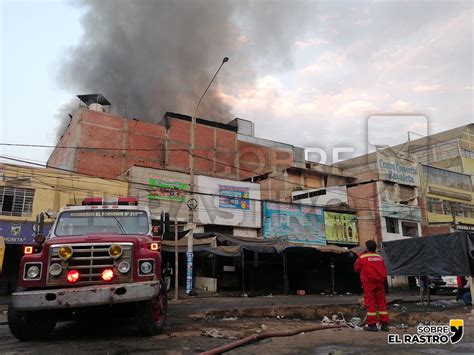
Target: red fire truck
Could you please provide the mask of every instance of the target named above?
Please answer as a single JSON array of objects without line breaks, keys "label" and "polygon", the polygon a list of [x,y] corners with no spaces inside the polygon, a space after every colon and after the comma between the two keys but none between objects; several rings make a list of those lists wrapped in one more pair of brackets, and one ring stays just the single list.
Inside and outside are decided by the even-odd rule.
[{"label": "red fire truck", "polygon": [[8,321],[10,330],[15,337],[21,340],[43,339],[51,333],[58,321],[95,314],[104,310],[115,311],[133,318],[142,334],[151,335],[160,333],[165,321],[167,309],[167,297],[161,274],[160,242],[153,237],[150,211],[144,207],[138,206],[135,198],[120,198],[110,201],[94,198],[88,198],[83,201],[82,206],[69,206],[60,210],[49,234],[46,238],[42,235],[43,218],[37,218],[35,245],[25,246],[19,274],[18,288],[12,295],[12,303],[8,311]]}]

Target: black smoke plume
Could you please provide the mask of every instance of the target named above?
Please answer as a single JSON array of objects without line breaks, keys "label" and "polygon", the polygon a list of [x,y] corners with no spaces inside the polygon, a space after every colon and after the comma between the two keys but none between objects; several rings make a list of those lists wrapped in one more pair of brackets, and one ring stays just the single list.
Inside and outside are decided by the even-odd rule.
[{"label": "black smoke plume", "polygon": [[269,71],[284,68],[292,64],[291,53],[296,33],[301,33],[308,13],[306,3],[287,1],[174,0],[85,0],[78,3],[85,10],[82,20],[84,34],[79,44],[70,50],[59,74],[61,85],[73,94],[102,93],[112,104],[112,113],[159,123],[165,111],[171,111],[191,115],[197,102],[225,55],[230,58],[211,87],[199,109],[198,116],[213,120],[225,122],[232,118],[232,108],[222,93],[231,94],[236,93],[240,87],[253,84],[257,70]]}]

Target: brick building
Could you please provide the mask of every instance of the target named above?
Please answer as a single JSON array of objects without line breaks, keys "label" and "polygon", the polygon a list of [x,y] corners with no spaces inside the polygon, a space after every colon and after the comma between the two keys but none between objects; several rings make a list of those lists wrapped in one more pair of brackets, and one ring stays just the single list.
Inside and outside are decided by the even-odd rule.
[{"label": "brick building", "polygon": [[[190,161],[193,157],[190,153],[190,139],[191,117],[169,112],[165,114],[162,124],[151,123],[112,115],[104,112],[81,108],[74,115],[69,125],[48,160],[47,166],[61,168],[95,176],[114,178],[135,165],[153,168],[189,172]],[[254,126],[251,122],[239,119],[226,124],[198,118],[195,130],[194,169],[196,174],[239,180],[291,166],[304,158],[304,151],[292,146],[253,137],[247,126]]]}]

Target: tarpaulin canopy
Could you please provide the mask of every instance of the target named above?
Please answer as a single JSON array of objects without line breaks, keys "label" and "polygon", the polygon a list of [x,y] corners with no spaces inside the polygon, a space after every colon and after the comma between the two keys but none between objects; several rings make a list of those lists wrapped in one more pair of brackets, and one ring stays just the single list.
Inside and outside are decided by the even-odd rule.
[{"label": "tarpaulin canopy", "polygon": [[453,233],[435,236],[412,238],[402,240],[383,242],[383,253],[387,268],[388,274],[394,276],[445,276],[449,275],[458,276],[469,276],[474,274],[474,233],[466,231],[458,231]]},{"label": "tarpaulin canopy", "polygon": [[[278,238],[268,240],[242,237],[227,235],[219,233],[195,233],[193,240],[193,249],[195,252],[200,251],[207,251],[217,255],[226,256],[240,256],[243,250],[247,250],[262,253],[281,253],[290,248],[309,248],[317,250],[321,252],[342,253],[348,253],[348,249],[339,247],[334,245],[310,245],[294,243],[290,243],[284,239]],[[164,251],[170,252],[174,251],[175,241],[163,240],[162,247]],[[187,246],[188,236],[178,240],[178,252],[187,252]]]}]

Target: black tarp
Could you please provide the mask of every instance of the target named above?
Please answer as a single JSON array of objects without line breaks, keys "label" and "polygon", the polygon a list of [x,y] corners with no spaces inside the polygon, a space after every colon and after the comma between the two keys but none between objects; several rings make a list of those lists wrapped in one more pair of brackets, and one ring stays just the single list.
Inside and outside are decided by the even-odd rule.
[{"label": "black tarp", "polygon": [[453,233],[435,236],[412,238],[402,240],[383,242],[383,253],[387,268],[388,274],[394,276],[470,276],[474,274],[474,233],[466,231],[458,231]]},{"label": "black tarp", "polygon": [[[339,247],[334,245],[301,245],[289,243],[283,238],[276,238],[267,240],[234,236],[213,232],[208,232],[204,233],[195,233],[193,237],[194,241],[193,251],[207,251],[220,256],[241,256],[243,249],[260,253],[275,253],[280,254],[286,250],[292,248],[311,248],[323,252],[338,253],[351,253],[348,249]],[[162,244],[162,249],[167,252],[174,252],[174,241],[164,240]],[[178,241],[178,252],[187,252],[187,243],[184,238]],[[208,241],[207,245],[206,243],[196,244],[200,241]]]}]

